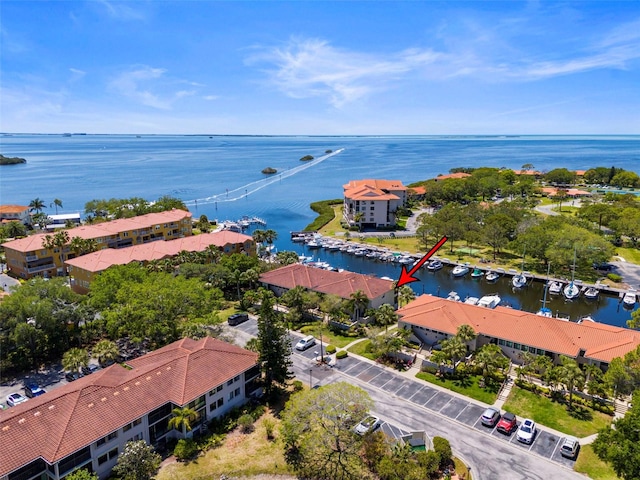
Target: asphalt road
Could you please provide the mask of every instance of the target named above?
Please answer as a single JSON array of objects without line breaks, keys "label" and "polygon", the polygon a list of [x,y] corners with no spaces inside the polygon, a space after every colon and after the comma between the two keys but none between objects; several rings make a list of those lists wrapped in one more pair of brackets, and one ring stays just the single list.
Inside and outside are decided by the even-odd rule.
[{"label": "asphalt road", "polygon": [[[448,439],[456,453],[472,466],[474,478],[479,479],[513,480],[524,479],[585,479],[572,470],[574,461],[562,457],[559,452],[562,438],[540,428],[531,446],[522,444],[515,439],[515,434],[506,436],[480,424],[479,418],[485,407],[433,387],[424,382],[403,377],[396,371],[353,357],[338,360],[334,367],[318,365],[314,358],[318,348],[313,347],[303,352],[294,350],[293,361],[293,370],[298,380],[315,385],[324,385],[338,381],[345,381],[360,386],[369,392],[376,405],[375,413],[388,424],[382,428],[397,433],[424,430],[432,437],[442,436]],[[257,333],[257,325],[253,319],[235,328],[238,332],[237,343],[242,345],[246,340]],[[300,336],[292,333],[292,340],[297,340]]]}]

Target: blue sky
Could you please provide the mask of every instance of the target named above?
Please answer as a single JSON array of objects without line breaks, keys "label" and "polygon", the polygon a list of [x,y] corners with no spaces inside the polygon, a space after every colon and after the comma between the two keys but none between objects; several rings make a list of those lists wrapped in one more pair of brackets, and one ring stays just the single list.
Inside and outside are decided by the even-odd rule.
[{"label": "blue sky", "polygon": [[42,133],[81,132],[93,133],[268,134],[640,134],[640,3],[635,1],[527,2],[372,2],[354,1],[334,2],[98,1],[4,1],[0,2],[0,131]]}]

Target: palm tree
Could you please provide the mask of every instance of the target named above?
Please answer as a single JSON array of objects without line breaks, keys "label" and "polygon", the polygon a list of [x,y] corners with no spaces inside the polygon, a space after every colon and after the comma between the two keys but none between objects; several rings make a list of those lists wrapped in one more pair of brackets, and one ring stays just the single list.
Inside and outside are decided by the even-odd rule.
[{"label": "palm tree", "polygon": [[481,368],[483,373],[483,378],[492,377],[498,368],[506,368],[510,361],[504,356],[499,346],[494,344],[487,344],[478,351],[475,358],[475,364]]},{"label": "palm tree", "polygon": [[32,212],[40,213],[46,208],[46,204],[43,200],[39,198],[34,198],[29,204],[29,211]]},{"label": "palm tree", "polygon": [[467,346],[458,336],[454,336],[445,340],[441,342],[442,349],[441,351],[449,358],[451,359],[453,365],[454,373],[456,372],[458,360],[464,358],[466,354],[467,350]]},{"label": "palm tree", "polygon": [[398,317],[393,306],[389,304],[382,304],[375,312],[375,317],[377,323],[386,327],[397,322]]},{"label": "palm tree", "polygon": [[564,384],[569,393],[569,409],[572,409],[572,398],[574,389],[581,390],[584,386],[585,380],[585,376],[576,361],[567,357],[562,357],[562,364],[559,371],[559,379],[562,384]]},{"label": "palm tree", "polygon": [[168,427],[173,429],[174,428],[184,433],[186,429],[186,431],[190,431],[192,428],[191,424],[195,419],[197,412],[193,409],[186,407],[181,408],[174,408],[172,411],[172,416],[169,420]]},{"label": "palm tree", "polygon": [[357,223],[359,231],[362,231],[362,227],[361,222],[362,221],[364,217],[364,213],[362,212],[356,212],[353,218],[356,223]]},{"label": "palm tree", "polygon": [[416,296],[415,293],[411,287],[407,285],[404,285],[399,288],[398,295],[399,303],[405,305],[409,303],[410,301],[414,300]]},{"label": "palm tree", "polygon": [[94,347],[92,351],[92,355],[97,359],[100,365],[104,365],[111,362],[115,361],[119,356],[119,350],[115,342],[105,339],[98,342]]},{"label": "palm tree", "polygon": [[357,290],[350,295],[350,298],[353,303],[355,320],[358,321],[360,317],[361,313],[369,304],[369,299],[367,295],[361,290]]},{"label": "palm tree", "polygon": [[50,206],[55,206],[56,212],[56,216],[58,213],[58,206],[61,210],[63,207],[63,205],[61,200],[57,198],[56,197]]},{"label": "palm tree", "polygon": [[64,369],[71,372],[78,372],[82,366],[86,367],[89,361],[89,357],[88,353],[85,349],[77,348],[72,348],[63,354],[62,363]]},{"label": "palm tree", "polygon": [[267,229],[264,233],[264,240],[270,245],[277,239],[278,235],[276,231],[271,229]]},{"label": "palm tree", "polygon": [[219,249],[216,245],[209,245],[205,250],[206,253],[210,263],[217,263],[221,256],[222,255],[220,250]]},{"label": "palm tree", "polygon": [[471,326],[467,324],[463,324],[458,327],[456,335],[459,338],[464,342],[469,342],[477,337],[475,330]]},{"label": "palm tree", "polygon": [[230,273],[230,279],[236,284],[237,290],[237,299],[240,300],[241,298],[240,289],[240,285],[243,280],[243,277],[244,273],[237,269],[231,272]]}]

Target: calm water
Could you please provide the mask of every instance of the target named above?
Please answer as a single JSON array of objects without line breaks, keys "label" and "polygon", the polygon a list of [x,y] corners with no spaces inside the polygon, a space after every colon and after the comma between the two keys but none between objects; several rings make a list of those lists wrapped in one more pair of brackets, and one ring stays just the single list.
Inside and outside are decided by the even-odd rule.
[{"label": "calm water", "polygon": [[[46,135],[16,135],[0,137],[0,154],[27,158],[27,164],[0,167],[0,204],[27,204],[37,196],[49,204],[56,198],[62,200],[64,213],[83,211],[86,201],[101,198],[141,197],[152,200],[164,195],[172,195],[185,201],[195,216],[205,214],[211,219],[234,220],[244,215],[263,217],[280,236],[277,242],[278,249],[299,249],[303,247],[289,243],[289,231],[302,229],[316,217],[308,205],[316,200],[342,197],[342,186],[351,179],[390,178],[409,183],[447,173],[451,167],[493,166],[518,169],[527,162],[542,171],[560,167],[579,169],[612,165],[640,173],[640,136],[609,136],[431,137],[427,136],[337,137],[146,136],[76,135],[69,137]],[[541,286],[535,286],[526,293],[511,293],[507,283],[489,286],[470,280],[452,280],[442,271],[413,285],[417,291],[445,295],[455,289],[462,297],[498,291],[511,306],[536,311],[542,298]],[[580,300],[568,306],[558,299],[549,305],[554,311],[571,311],[573,318],[591,313],[598,320],[621,325],[631,316],[612,297],[593,304]],[[334,258],[333,265],[357,271],[393,277],[399,275],[399,268],[323,251]],[[266,177],[260,171],[266,167],[277,168],[277,175]],[[298,161],[304,155],[314,155],[312,163]],[[341,149],[340,153],[327,156],[325,151]]]}]

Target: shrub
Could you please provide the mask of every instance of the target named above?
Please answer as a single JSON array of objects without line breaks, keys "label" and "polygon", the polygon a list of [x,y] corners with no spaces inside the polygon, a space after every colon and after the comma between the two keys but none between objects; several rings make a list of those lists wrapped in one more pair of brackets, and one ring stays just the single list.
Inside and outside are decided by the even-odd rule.
[{"label": "shrub", "polygon": [[298,380],[294,380],[292,383],[294,392],[298,392],[304,389],[302,381]]},{"label": "shrub", "polygon": [[188,460],[196,456],[199,452],[199,448],[195,441],[190,438],[185,439],[180,439],[177,443],[175,447],[173,452],[178,461],[183,461]]},{"label": "shrub", "polygon": [[244,414],[239,418],[237,422],[241,429],[242,433],[251,433],[254,429],[254,421],[253,417],[249,414]]},{"label": "shrub", "polygon": [[336,353],[337,348],[333,345],[329,344],[330,345],[327,345],[325,350],[327,354],[332,354]]},{"label": "shrub", "polygon": [[254,421],[256,421],[265,413],[266,409],[267,408],[263,405],[257,405],[251,413],[252,418],[253,416]]},{"label": "shrub", "polygon": [[622,278],[622,276],[618,274],[613,273],[609,273],[608,275],[607,273],[607,278],[612,281],[617,283],[621,282]]},{"label": "shrub", "polygon": [[265,429],[266,437],[270,440],[274,439],[275,422],[270,418],[265,418],[262,423]]},{"label": "shrub", "polygon": [[348,354],[347,350],[341,350],[336,353],[336,359],[342,359],[347,357],[348,355]]},{"label": "shrub", "polygon": [[445,438],[437,436],[433,438],[433,443],[434,451],[439,454],[440,460],[440,466],[443,467],[449,464],[451,460],[452,456],[452,450],[449,441]]},{"label": "shrub", "polygon": [[216,448],[222,445],[224,441],[226,436],[223,434],[211,434],[199,440],[199,449],[205,451],[214,448]]}]

